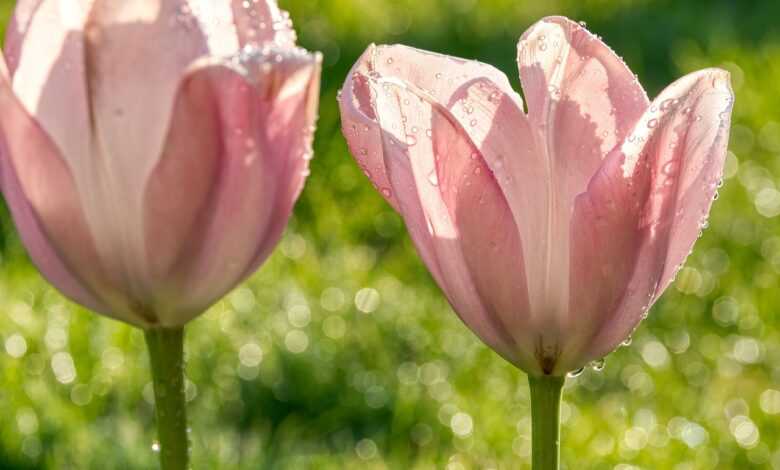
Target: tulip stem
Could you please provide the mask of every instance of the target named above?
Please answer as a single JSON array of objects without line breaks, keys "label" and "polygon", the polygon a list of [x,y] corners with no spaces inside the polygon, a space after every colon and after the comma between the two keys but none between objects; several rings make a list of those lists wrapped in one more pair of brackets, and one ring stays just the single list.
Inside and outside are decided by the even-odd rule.
[{"label": "tulip stem", "polygon": [[560,455],[560,407],[562,390],[566,377],[544,376],[537,377],[529,375],[528,377],[531,396],[532,418],[532,470],[558,470]]},{"label": "tulip stem", "polygon": [[168,329],[158,328],[145,331],[146,340],[150,356],[153,379],[158,436],[158,440],[153,446],[153,450],[158,453],[162,470],[183,470],[188,468],[189,449],[188,444],[183,359],[183,328]]}]

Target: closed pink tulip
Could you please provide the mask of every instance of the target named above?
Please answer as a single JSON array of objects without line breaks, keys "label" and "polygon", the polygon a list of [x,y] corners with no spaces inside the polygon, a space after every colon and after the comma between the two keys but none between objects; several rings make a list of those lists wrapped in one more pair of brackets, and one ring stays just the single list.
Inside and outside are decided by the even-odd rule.
[{"label": "closed pink tulip", "polygon": [[621,59],[598,38],[567,18],[548,17],[535,24],[520,38],[517,61],[528,110],[503,73],[487,65],[399,46],[371,46],[358,62],[345,83],[340,100],[344,132],[355,158],[379,191],[403,217],[418,252],[459,316],[481,339],[509,361],[535,376],[562,376],[606,355],[627,339],[671,281],[690,252],[709,213],[721,176],[726,152],[733,97],[727,72],[711,68],[687,75],[669,86],[651,104],[640,84]]},{"label": "closed pink tulip", "polygon": [[297,48],[291,22],[274,1],[146,0],[20,0],[9,28],[0,75],[0,121],[3,189],[17,226],[35,264],[52,283],[67,296],[96,311],[144,328],[182,326],[258,268],[280,238],[306,177],[318,97],[320,57]]}]

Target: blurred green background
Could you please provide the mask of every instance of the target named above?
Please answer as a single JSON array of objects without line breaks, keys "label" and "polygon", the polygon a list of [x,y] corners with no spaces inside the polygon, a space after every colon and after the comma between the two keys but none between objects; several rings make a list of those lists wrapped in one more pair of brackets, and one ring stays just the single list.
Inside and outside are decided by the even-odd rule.
[{"label": "blurred green background", "polygon": [[[731,71],[737,98],[725,183],[709,226],[678,279],[634,335],[632,344],[609,356],[604,371],[588,370],[568,383],[563,410],[563,462],[567,469],[780,469],[780,222],[780,1],[577,0],[281,0],[293,17],[303,46],[325,52],[322,106],[312,173],[287,235],[271,260],[252,278],[189,327],[186,340],[189,407],[194,468],[295,469],[509,469],[530,467],[529,400],[525,376],[487,349],[457,320],[415,254],[398,216],[380,199],[349,156],[340,133],[335,95],[350,67],[369,42],[400,43],[488,62],[504,69],[516,86],[515,45],[522,32],[543,15],[562,14],[585,22],[628,62],[652,95],[681,74],[715,65]],[[155,468],[154,425],[150,376],[142,333],[70,304],[40,278],[24,253],[5,211],[0,218],[0,469],[62,469]],[[4,25],[14,2],[0,0],[0,16]]]}]

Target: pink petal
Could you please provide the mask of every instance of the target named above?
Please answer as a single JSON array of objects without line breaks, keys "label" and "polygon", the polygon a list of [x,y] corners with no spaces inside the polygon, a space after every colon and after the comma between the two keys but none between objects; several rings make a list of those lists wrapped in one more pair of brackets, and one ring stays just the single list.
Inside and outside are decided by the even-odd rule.
[{"label": "pink petal", "polygon": [[522,140],[529,153],[507,173],[515,179],[515,196],[508,196],[519,227],[526,225],[527,236],[523,236],[527,258],[525,271],[539,273],[530,280],[531,309],[543,325],[545,352],[552,363],[565,345],[568,319],[576,315],[569,310],[578,289],[572,283],[572,240],[576,240],[577,234],[572,234],[572,215],[577,197],[582,194],[612,148],[624,138],[647,107],[646,95],[634,76],[621,60],[601,41],[576,23],[561,17],[549,17],[538,22],[525,33],[518,44],[518,62],[522,84],[528,104],[528,120]]},{"label": "pink petal", "polygon": [[690,252],[708,215],[721,178],[727,149],[733,96],[727,72],[716,69],[707,69],[687,75],[664,90],[637,124],[633,133],[624,143],[621,150],[625,156],[624,171],[630,172],[643,165],[649,165],[651,190],[643,209],[641,227],[644,237],[631,281],[619,306],[601,320],[601,327],[585,354],[590,358],[602,357],[627,338],[649,309],[670,283]]},{"label": "pink petal", "polygon": [[[268,116],[265,130],[273,151],[284,163],[278,177],[284,183],[280,188],[270,225],[244,276],[252,274],[269,256],[283,234],[294,206],[302,192],[309,173],[309,162],[313,157],[313,147],[315,127],[319,114],[319,103],[322,56],[318,53],[311,55],[303,53],[299,50],[283,56],[289,59],[277,65],[277,76],[267,80],[260,90],[260,96],[275,96],[275,102]],[[274,62],[280,54],[271,49]]]},{"label": "pink petal", "polygon": [[141,324],[145,320],[129,313],[126,308],[127,304],[123,296],[116,288],[116,280],[103,269],[81,207],[72,176],[52,141],[28,114],[12,91],[4,61],[0,59],[0,131],[2,135],[2,181],[3,191],[20,234],[33,260],[45,276],[67,296],[87,307],[130,323]]},{"label": "pink petal", "polygon": [[621,302],[628,293],[627,289],[637,267],[637,259],[646,235],[642,222],[642,211],[650,194],[650,169],[648,164],[635,165],[631,172],[625,173],[625,155],[617,150],[612,152],[590,183],[586,192],[577,197],[571,224],[571,253],[569,315],[563,319],[560,329],[572,333],[563,337],[562,348],[556,366],[557,373],[564,373],[581,368],[594,359],[583,355],[582,349],[590,346],[594,336],[603,326],[604,318],[619,308]]},{"label": "pink petal", "polygon": [[115,257],[118,267],[131,279],[145,279],[148,275],[145,259],[145,242],[142,228],[143,212],[143,189],[159,158],[167,131],[176,90],[183,74],[193,61],[209,52],[206,39],[200,29],[192,26],[182,17],[181,2],[174,0],[125,3],[121,9],[108,0],[97,0],[92,7],[85,25],[84,58],[91,116],[90,125],[92,136],[91,153],[70,156],[69,162],[81,192],[83,202],[102,256],[107,259]]},{"label": "pink petal", "polygon": [[207,43],[194,18],[188,20],[180,2],[172,0],[161,2],[134,2],[120,8],[108,1],[75,0],[67,2],[44,2],[21,15],[21,4],[17,12],[17,23],[26,25],[23,43],[17,32],[10,35],[19,42],[19,46],[9,45],[11,50],[18,48],[16,73],[13,78],[14,90],[22,103],[52,139],[72,175],[87,224],[94,235],[98,254],[109,269],[123,271],[128,278],[143,278],[146,274],[143,259],[143,237],[140,228],[142,188],[158,157],[165,134],[176,87],[183,72],[193,60],[208,52]]},{"label": "pink petal", "polygon": [[[219,110],[219,97],[214,89],[221,84],[224,88],[222,94],[238,103],[248,103],[252,96],[251,88],[240,75],[229,70],[215,67],[206,67],[193,72],[179,87],[162,156],[149,178],[145,193],[145,205],[146,255],[151,273],[150,284],[157,285],[175,273],[176,264],[180,258],[188,256],[186,241],[201,230],[198,224],[202,212],[207,209],[209,198],[219,177],[222,153],[223,126]],[[247,112],[247,106],[242,106],[236,110],[236,117]],[[247,125],[243,124],[238,131],[245,132]],[[246,121],[250,120],[252,116],[242,116]]]},{"label": "pink petal", "polygon": [[518,45],[518,63],[529,116],[534,125],[540,127],[544,138],[541,150],[551,161],[566,191],[566,202],[570,201],[583,191],[609,152],[622,141],[648,106],[648,100],[643,89],[624,62],[604,43],[581,26],[564,17],[548,17],[535,24],[523,35]]},{"label": "pink petal", "polygon": [[235,22],[241,45],[252,44],[272,44],[282,47],[294,47],[296,42],[296,34],[294,30],[288,13],[279,8],[276,0],[257,0],[249,2],[245,0],[232,0],[232,6]]},{"label": "pink petal", "polygon": [[[197,315],[251,273],[266,258],[281,235],[306,177],[319,86],[319,57],[273,51],[269,57],[255,58],[251,82],[239,72],[217,65],[205,65],[194,70],[182,84],[164,154],[147,187],[146,199],[148,259],[160,259],[154,270],[167,289],[158,289],[157,310],[164,325],[182,324]],[[273,62],[277,54],[285,54],[283,60],[270,67],[263,67],[264,61]],[[182,291],[191,292],[187,299],[179,298]],[[200,136],[193,142],[188,141],[194,135]]]},{"label": "pink petal", "polygon": [[[457,242],[477,293],[482,301],[487,316],[514,351],[510,358],[526,364],[530,363],[537,352],[533,350],[537,337],[532,331],[527,277],[525,273],[524,256],[520,234],[504,194],[493,173],[465,131],[445,109],[423,102],[400,106],[405,116],[419,116],[432,115],[433,156],[436,166],[435,181],[439,186],[441,197],[449,212],[449,216],[458,233]],[[471,318],[468,310],[462,310],[467,323],[479,322],[481,318]],[[521,350],[524,355],[522,360],[516,357]],[[410,152],[410,158],[414,158],[417,152]]]},{"label": "pink petal", "polygon": [[529,308],[526,312],[540,337],[533,339],[542,350],[548,350],[543,356],[554,355],[549,349],[555,348],[558,335],[555,312],[566,312],[566,296],[561,294],[559,288],[567,286],[556,278],[549,266],[564,265],[566,252],[554,244],[554,238],[548,237],[551,194],[555,184],[550,178],[548,162],[538,150],[539,145],[527,117],[523,111],[521,101],[514,92],[507,93],[498,85],[485,79],[475,79],[464,85],[453,97],[450,108],[460,108],[452,103],[460,101],[468,103],[466,131],[469,135],[488,165],[507,200],[525,252],[523,259],[525,272],[536,274],[528,279]]},{"label": "pink petal", "polygon": [[40,7],[43,0],[19,0],[16,4],[13,14],[6,29],[6,35],[4,43],[4,50],[9,76],[13,77],[19,62],[22,47],[34,15]]},{"label": "pink petal", "polygon": [[[6,46],[12,76],[13,90],[20,102],[51,139],[67,166],[73,159],[90,155],[89,108],[83,60],[84,54],[82,26],[87,14],[87,8],[82,1],[60,2],[27,0],[18,3],[12,21],[13,26],[9,29]],[[78,176],[71,170],[72,176],[78,186]]]},{"label": "pink petal", "polygon": [[[470,61],[419,50],[404,46],[376,46],[372,45],[355,64],[346,81],[340,98],[343,132],[347,136],[351,151],[366,174],[391,205],[397,209],[397,204],[389,190],[389,181],[382,159],[382,153],[375,150],[381,147],[381,138],[373,122],[374,112],[371,108],[367,81],[370,76],[394,77],[404,82],[409,83],[422,90],[427,90],[439,103],[449,106],[455,96],[461,93],[461,88],[471,81],[482,78],[493,83],[505,93],[515,95],[505,75],[493,67],[474,61]],[[465,122],[461,120],[460,125],[466,129],[472,118],[468,118]],[[461,119],[460,114],[453,113],[454,117]]]},{"label": "pink petal", "polygon": [[[370,132],[381,132],[381,146],[371,150],[379,153],[385,166],[389,186],[418,251],[456,311],[468,326],[489,345],[508,360],[529,370],[540,370],[533,358],[533,345],[519,339],[525,332],[527,296],[522,260],[522,248],[505,199],[490,171],[465,132],[450,113],[430,96],[408,84],[381,78],[379,83],[369,79],[367,84],[376,98],[373,113],[379,120],[370,125]],[[475,217],[480,219],[481,227],[474,226]]]}]

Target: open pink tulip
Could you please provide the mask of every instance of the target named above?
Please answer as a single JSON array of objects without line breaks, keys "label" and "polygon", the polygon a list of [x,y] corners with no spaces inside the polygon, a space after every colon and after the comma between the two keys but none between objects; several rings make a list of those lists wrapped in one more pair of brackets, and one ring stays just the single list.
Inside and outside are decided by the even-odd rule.
[{"label": "open pink tulip", "polygon": [[711,68],[687,75],[669,86],[651,104],[640,84],[621,59],[597,37],[567,18],[548,17],[535,24],[520,39],[517,59],[528,111],[504,74],[487,65],[398,46],[370,46],[349,75],[340,98],[344,133],[360,166],[384,197],[403,217],[418,252],[459,316],[481,339],[508,360],[533,376],[562,376],[604,356],[626,340],[671,281],[690,252],[708,214],[722,174],[733,99],[727,72]]},{"label": "open pink tulip", "polygon": [[51,282],[68,297],[96,311],[144,328],[182,326],[254,271],[265,260],[280,237],[306,178],[318,98],[320,57],[297,48],[290,18],[271,1],[153,0],[20,0],[9,28],[0,75],[0,122],[3,190],[23,240],[34,262]]}]

